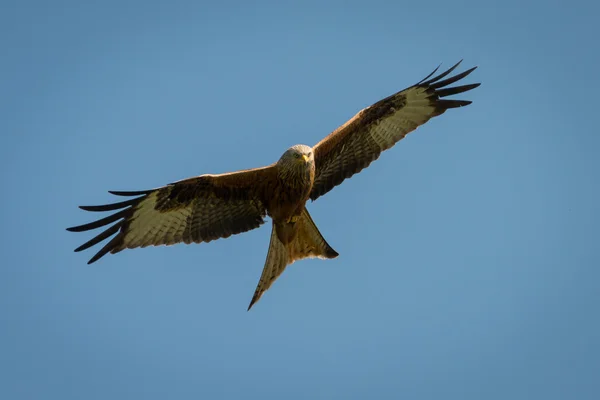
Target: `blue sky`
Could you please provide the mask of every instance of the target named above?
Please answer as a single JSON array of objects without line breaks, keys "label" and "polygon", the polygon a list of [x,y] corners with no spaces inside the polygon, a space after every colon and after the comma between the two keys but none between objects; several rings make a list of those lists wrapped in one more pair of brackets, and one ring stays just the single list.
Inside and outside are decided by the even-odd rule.
[{"label": "blue sky", "polygon": [[[597,399],[600,395],[600,368],[599,213],[597,99],[598,90],[597,7],[590,2],[505,1],[492,8],[479,1],[381,2],[307,2],[294,6],[273,3],[143,2],[7,1],[0,8],[0,91],[2,264],[0,280],[0,397],[8,399],[163,399],[167,398],[326,399]],[[224,172],[270,164],[294,143],[314,144],[362,108],[421,79],[440,63],[447,67],[464,57],[463,69],[479,65],[467,82],[483,82],[481,87],[461,97],[475,101],[467,108],[448,112],[413,133],[360,174],[308,206],[325,239],[342,255],[333,261],[305,260],[290,267],[250,312],[245,312],[265,261],[270,226],[209,244],[141,249],[108,256],[92,266],[85,265],[94,252],[72,253],[90,235],[67,233],[64,228],[91,220],[77,205],[107,203],[114,199],[106,190],[143,190],[195,175]]]}]

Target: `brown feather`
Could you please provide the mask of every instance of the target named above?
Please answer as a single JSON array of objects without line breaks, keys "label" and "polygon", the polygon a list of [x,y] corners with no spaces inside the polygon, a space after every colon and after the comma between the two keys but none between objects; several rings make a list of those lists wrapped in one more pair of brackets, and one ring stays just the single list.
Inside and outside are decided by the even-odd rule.
[{"label": "brown feather", "polygon": [[307,210],[304,208],[298,221],[294,224],[293,228],[295,232],[294,238],[287,243],[283,243],[279,237],[278,229],[292,228],[292,226],[284,226],[273,221],[272,230],[268,252],[264,267],[260,278],[248,308],[249,311],[252,307],[271,286],[283,272],[287,266],[301,259],[317,257],[327,259],[336,258],[339,254],[328,244],[319,231]]},{"label": "brown feather", "polygon": [[346,179],[359,172],[379,157],[382,152],[390,148],[401,139],[431,118],[444,113],[447,109],[461,107],[472,103],[465,100],[441,100],[442,97],[462,93],[478,87],[479,83],[446,88],[445,87],[469,75],[476,67],[443,81],[439,80],[450,74],[460,63],[459,62],[446,71],[430,79],[437,69],[419,83],[386,98],[360,111],[352,118],[314,146],[316,169],[315,179],[310,198],[314,200],[326,193]]},{"label": "brown feather", "polygon": [[116,222],[116,223],[76,249],[76,251],[84,250],[104,240],[118,232],[88,263],[94,262],[109,252],[116,253],[126,248],[146,247],[152,245],[169,245],[177,243],[207,242],[256,228],[262,224],[266,215],[266,189],[276,177],[276,169],[272,166],[218,175],[204,175],[180,181],[157,189],[146,191],[110,192],[122,196],[142,196],[134,199],[112,204],[96,206],[81,206],[82,209],[95,212],[121,210],[111,215],[84,225],[67,228],[69,231],[78,232],[94,229]]}]

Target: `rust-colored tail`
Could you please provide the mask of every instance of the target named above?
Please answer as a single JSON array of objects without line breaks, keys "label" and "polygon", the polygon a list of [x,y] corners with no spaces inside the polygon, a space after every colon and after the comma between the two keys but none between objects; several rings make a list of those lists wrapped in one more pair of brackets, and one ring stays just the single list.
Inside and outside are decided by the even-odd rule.
[{"label": "rust-colored tail", "polygon": [[258,301],[264,292],[268,290],[273,283],[281,274],[287,266],[300,259],[317,257],[327,259],[334,258],[339,255],[326,241],[319,231],[306,208],[297,222],[298,230],[296,236],[290,243],[286,244],[282,243],[278,237],[275,223],[273,223],[269,248],[264,268],[253,297],[249,305],[248,310]]}]

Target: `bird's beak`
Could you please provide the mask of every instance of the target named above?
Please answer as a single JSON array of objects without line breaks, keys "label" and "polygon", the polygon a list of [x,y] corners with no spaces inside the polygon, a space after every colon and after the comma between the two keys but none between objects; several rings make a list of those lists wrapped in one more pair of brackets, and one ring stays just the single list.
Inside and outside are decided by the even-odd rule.
[{"label": "bird's beak", "polygon": [[303,154],[302,157],[306,164],[308,162],[310,158],[305,154]]}]

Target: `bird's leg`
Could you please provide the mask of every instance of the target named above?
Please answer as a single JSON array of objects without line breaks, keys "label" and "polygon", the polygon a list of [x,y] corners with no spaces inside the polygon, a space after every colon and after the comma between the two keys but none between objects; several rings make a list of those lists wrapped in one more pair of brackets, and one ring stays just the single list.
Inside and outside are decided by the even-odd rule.
[{"label": "bird's leg", "polygon": [[285,222],[294,224],[300,219],[300,215],[294,215],[292,216]]}]

